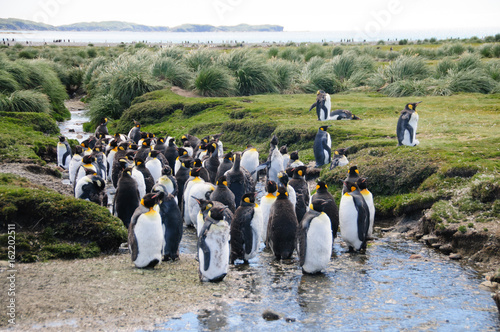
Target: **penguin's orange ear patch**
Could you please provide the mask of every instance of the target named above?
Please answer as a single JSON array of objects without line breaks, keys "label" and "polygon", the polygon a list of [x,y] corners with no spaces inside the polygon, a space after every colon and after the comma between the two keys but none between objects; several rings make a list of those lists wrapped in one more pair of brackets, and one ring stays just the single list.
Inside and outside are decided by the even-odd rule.
[{"label": "penguin's orange ear patch", "polygon": [[352,186],[351,189],[351,191],[355,191],[356,189],[356,187]]},{"label": "penguin's orange ear patch", "polygon": [[250,199],[247,197],[243,199],[245,200],[244,201],[248,203],[250,203]]},{"label": "penguin's orange ear patch", "polygon": [[316,189],[317,191],[320,187],[318,184],[316,187]]},{"label": "penguin's orange ear patch", "polygon": [[298,172],[299,176],[302,176],[303,174],[302,170],[299,170]]},{"label": "penguin's orange ear patch", "polygon": [[355,171],[358,175],[359,174],[359,170],[356,169]]},{"label": "penguin's orange ear patch", "polygon": [[314,210],[313,205],[314,204],[310,204],[310,206],[309,206],[311,210]]},{"label": "penguin's orange ear patch", "polygon": [[338,155],[339,154],[336,150],[335,153],[335,155]]},{"label": "penguin's orange ear patch", "polygon": [[408,105],[408,107],[411,111],[413,109],[413,105],[409,104],[411,105]]},{"label": "penguin's orange ear patch", "polygon": [[223,183],[226,187],[228,185],[227,181],[223,181]]}]

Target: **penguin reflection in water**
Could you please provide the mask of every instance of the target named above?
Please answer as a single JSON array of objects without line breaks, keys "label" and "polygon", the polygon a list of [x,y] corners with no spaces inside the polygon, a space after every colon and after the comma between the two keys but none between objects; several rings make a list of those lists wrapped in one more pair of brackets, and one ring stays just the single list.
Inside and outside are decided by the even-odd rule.
[{"label": "penguin reflection in water", "polygon": [[211,282],[217,282],[223,280],[227,273],[229,267],[230,245],[229,247],[230,231],[230,227],[223,216],[224,208],[214,207],[210,209],[198,239],[199,277],[202,282],[210,281]]},{"label": "penguin reflection in water", "polygon": [[128,234],[128,242],[132,260],[136,267],[141,268],[152,268],[158,264],[161,260],[164,240],[161,217],[154,207],[164,196],[163,192],[146,194],[132,216]]},{"label": "penguin reflection in water", "polygon": [[403,145],[411,146],[415,146],[419,144],[419,141],[415,138],[416,134],[419,117],[417,113],[416,108],[420,102],[406,104],[405,109],[402,111],[397,124],[397,130],[398,146]]}]

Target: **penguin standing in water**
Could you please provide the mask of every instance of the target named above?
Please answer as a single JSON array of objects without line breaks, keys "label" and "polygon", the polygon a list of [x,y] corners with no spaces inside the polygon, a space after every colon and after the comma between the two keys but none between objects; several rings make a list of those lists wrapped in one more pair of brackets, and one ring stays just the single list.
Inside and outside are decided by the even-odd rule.
[{"label": "penguin standing in water", "polygon": [[235,260],[243,260],[246,264],[250,258],[251,259],[256,256],[259,246],[262,233],[263,222],[262,221],[262,212],[260,208],[255,202],[256,193],[247,193],[242,197],[240,205],[235,212],[233,220],[230,225],[231,245],[230,263],[234,264]]},{"label": "penguin standing in water", "polygon": [[114,215],[121,219],[125,227],[128,229],[132,216],[139,205],[140,199],[138,188],[136,180],[132,176],[132,168],[126,168],[121,174],[117,187],[113,202],[113,215]]},{"label": "penguin standing in water", "polygon": [[71,148],[65,136],[59,136],[59,141],[57,144],[57,161],[58,165],[66,170],[68,170],[70,162],[72,158],[72,153]]},{"label": "penguin standing in water", "polygon": [[95,137],[105,137],[108,135],[109,135],[107,126],[108,120],[107,118],[101,118],[100,123],[97,127],[94,134]]},{"label": "penguin standing in water", "polygon": [[78,169],[82,162],[82,155],[83,153],[82,146],[78,145],[75,148],[75,154],[73,155],[71,160],[69,164],[69,176],[70,182],[74,187],[74,181],[75,183],[76,176]]},{"label": "penguin standing in water", "polygon": [[[149,170],[146,166],[145,161],[141,158],[136,156],[134,159],[135,165],[134,169],[135,171],[135,169],[141,172],[143,176],[145,187],[145,193],[150,193],[155,183],[155,182],[154,178]],[[133,172],[133,177],[134,175],[134,171]]]},{"label": "penguin standing in water", "polygon": [[201,282],[215,282],[222,281],[227,274],[229,266],[230,246],[229,247],[230,233],[230,227],[223,217],[224,208],[214,208],[209,211],[199,237],[198,240],[199,276]]},{"label": "penguin standing in water", "polygon": [[193,159],[184,148],[177,148],[179,156],[176,158],[174,167],[170,166],[173,170],[174,177],[176,175],[182,163],[187,161],[188,160],[193,161]]},{"label": "penguin standing in water", "polygon": [[364,198],[369,210],[369,220],[370,222],[367,236],[369,240],[373,238],[373,229],[374,225],[375,209],[374,202],[372,193],[367,189],[367,187],[366,178],[360,178],[357,183],[360,191]]},{"label": "penguin standing in water", "polygon": [[197,203],[199,204],[200,210],[197,216],[196,224],[197,234],[199,236],[203,227],[204,223],[209,211],[212,207],[219,208],[223,209],[223,216],[225,221],[230,225],[231,225],[234,215],[229,208],[225,205],[217,201],[201,199],[196,199]]},{"label": "penguin standing in water", "polygon": [[[241,159],[241,164],[245,169],[251,173],[259,166],[259,154],[256,148],[255,148],[251,145],[247,145],[247,149],[243,152]],[[256,181],[258,173],[256,171],[252,176],[253,180]]]},{"label": "penguin standing in water", "polygon": [[348,191],[343,194],[340,202],[339,211],[339,220],[341,233],[343,241],[347,244],[349,251],[358,251],[366,248],[367,235],[370,223],[369,216],[369,209],[358,187],[355,182],[344,181],[344,186],[348,188]]},{"label": "penguin standing in water", "polygon": [[342,148],[335,150],[330,166],[330,170],[334,169],[335,167],[348,165],[348,160],[346,157],[346,153],[348,149],[349,148]]},{"label": "penguin standing in water", "polygon": [[278,187],[276,182],[272,181],[268,181],[266,185],[266,190],[267,194],[261,198],[260,205],[262,212],[263,217],[262,240],[266,243],[267,235],[267,230],[269,219],[270,211],[273,204],[276,200],[276,195]]},{"label": "penguin standing in water", "polygon": [[320,126],[315,138],[313,149],[316,163],[316,167],[320,167],[331,162],[331,140],[330,135],[327,131],[329,126]]},{"label": "penguin standing in water", "polygon": [[397,130],[398,146],[404,145],[411,146],[415,146],[419,144],[419,141],[415,138],[416,134],[419,117],[415,107],[421,102],[406,104],[405,109],[402,111],[397,123]]},{"label": "penguin standing in water", "polygon": [[302,268],[303,273],[312,274],[318,273],[327,268],[332,252],[332,248],[333,240],[331,236],[331,225],[330,220],[323,209],[325,201],[317,199],[310,204],[310,208],[304,216],[299,226],[298,237],[299,248],[298,246],[300,265]]},{"label": "penguin standing in water", "polygon": [[161,219],[164,237],[163,258],[164,262],[169,260],[176,261],[179,257],[179,245],[181,241],[183,233],[183,222],[176,198],[171,194],[170,194],[165,186],[161,184],[157,184],[152,188],[152,193],[156,193],[163,192],[164,194],[163,198],[159,200],[159,211]]},{"label": "penguin standing in water", "polygon": [[235,197],[232,191],[228,187],[226,176],[221,176],[216,183],[215,189],[210,196],[210,200],[219,202],[227,206],[231,211],[231,212],[235,213],[236,209],[235,201]]},{"label": "penguin standing in water", "polygon": [[296,195],[296,201],[295,210],[298,222],[302,219],[308,208],[310,201],[310,195],[308,185],[303,176],[304,176],[307,168],[306,166],[300,166],[293,169],[293,177],[289,180],[289,185],[293,187],[295,191]]},{"label": "penguin standing in water", "polygon": [[165,194],[172,194],[174,197],[177,204],[178,202],[178,186],[176,178],[172,175],[172,171],[170,167],[171,166],[166,165],[162,170],[162,174],[156,183],[165,186],[166,190]]},{"label": "penguin standing in water", "polygon": [[152,150],[149,155],[149,157],[145,165],[145,166],[149,171],[150,173],[153,178],[155,184],[161,176],[162,174],[162,164],[158,157],[158,155],[161,153],[157,150]]},{"label": "penguin standing in water", "polygon": [[293,204],[289,201],[287,192],[284,186],[278,188],[277,198],[271,208],[269,219],[267,234],[267,244],[271,249],[276,259],[287,259],[291,257],[295,248],[298,223]]},{"label": "penguin standing in water", "polygon": [[267,169],[267,181],[271,181],[278,182],[278,173],[283,172],[284,170],[283,161],[283,157],[278,148],[278,138],[274,134],[270,144],[270,149],[268,159],[265,163],[261,164],[256,168],[254,172],[257,172],[265,168]]},{"label": "penguin standing in water", "polygon": [[339,215],[338,208],[335,201],[333,196],[329,193],[327,184],[322,181],[318,181],[316,188],[316,193],[311,197],[311,201],[318,200],[323,200],[324,202],[322,208],[329,218],[331,223],[332,242],[336,238],[339,225]]},{"label": "penguin standing in water", "polygon": [[287,192],[288,196],[288,198],[292,204],[295,210],[296,202],[296,193],[293,187],[289,185],[289,178],[286,172],[279,172],[278,175],[279,182],[278,187],[279,187],[283,186]]},{"label": "penguin standing in water", "polygon": [[325,121],[329,119],[329,116],[331,108],[331,99],[329,94],[322,90],[317,91],[316,103],[312,104],[309,110],[310,111],[315,107],[316,107],[317,119],[319,121]]},{"label": "penguin standing in water", "polygon": [[132,216],[128,234],[129,249],[131,253],[131,257],[133,262],[137,268],[152,268],[158,264],[162,258],[162,254],[164,238],[160,213],[153,208],[163,196],[163,192],[158,193],[150,193],[144,196],[139,205]]},{"label": "penguin standing in water", "polygon": [[134,120],[134,125],[128,134],[128,138],[137,144],[141,138],[141,130],[140,132],[141,127],[140,123]]},{"label": "penguin standing in water", "polygon": [[225,174],[228,184],[228,188],[232,191],[235,196],[235,201],[236,207],[238,207],[244,194],[250,192],[254,192],[255,189],[255,185],[251,176],[249,172],[242,167],[241,166],[241,155],[238,151],[235,155],[235,160],[232,168],[228,171]]}]

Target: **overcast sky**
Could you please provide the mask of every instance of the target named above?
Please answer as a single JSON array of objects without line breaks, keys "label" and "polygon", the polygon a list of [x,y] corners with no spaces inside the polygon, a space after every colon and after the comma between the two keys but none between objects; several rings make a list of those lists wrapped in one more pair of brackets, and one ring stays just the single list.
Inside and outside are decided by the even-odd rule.
[{"label": "overcast sky", "polygon": [[477,0],[473,1],[439,0],[318,0],[295,1],[291,0],[175,0],[87,0],[83,1],[71,0],[0,0],[0,18],[19,18],[57,25],[61,25],[81,22],[117,20],[148,25],[165,26],[171,27],[185,23],[219,25],[236,25],[241,23],[254,24],[275,24],[283,26],[286,31],[346,31],[359,30],[363,31],[392,30],[490,28],[500,28],[500,0]]}]

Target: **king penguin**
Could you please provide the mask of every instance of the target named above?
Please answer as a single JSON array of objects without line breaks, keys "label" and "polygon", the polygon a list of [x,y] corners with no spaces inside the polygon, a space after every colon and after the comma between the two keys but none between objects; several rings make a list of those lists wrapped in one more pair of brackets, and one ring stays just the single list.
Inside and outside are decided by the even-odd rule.
[{"label": "king penguin", "polygon": [[266,185],[266,190],[267,194],[261,198],[260,205],[262,212],[263,217],[262,240],[264,242],[266,242],[267,236],[267,230],[269,219],[270,211],[273,204],[276,200],[276,196],[278,187],[276,182],[272,181],[268,181]]},{"label": "king penguin", "polygon": [[176,261],[179,257],[179,245],[181,241],[183,233],[183,222],[180,210],[177,204],[176,197],[169,193],[166,187],[161,184],[157,184],[152,188],[152,193],[156,193],[163,192],[163,197],[159,201],[159,211],[162,223],[163,233],[164,237],[163,258],[164,262],[169,260]]},{"label": "king penguin", "polygon": [[118,150],[118,146],[117,141],[113,139],[109,144],[109,149],[107,152],[106,158],[107,164],[107,180],[110,181],[112,180],[112,169],[115,155]]},{"label": "king penguin", "polygon": [[96,137],[105,137],[108,135],[109,135],[107,126],[108,120],[108,119],[104,117],[105,118],[101,118],[100,123],[96,128],[94,135]]},{"label": "king penguin", "polygon": [[176,159],[179,157],[179,153],[177,145],[175,143],[175,138],[169,138],[169,141],[166,143],[168,144],[165,150],[164,155],[166,158],[171,168],[174,168]]},{"label": "king penguin", "polygon": [[215,282],[222,281],[227,274],[229,266],[230,246],[229,247],[230,233],[230,227],[223,217],[223,208],[212,208],[209,212],[198,239],[199,277],[201,282]]},{"label": "king penguin", "polygon": [[233,167],[233,153],[231,152],[229,152],[225,154],[223,159],[217,170],[216,179],[220,178],[222,176],[229,170]]},{"label": "king penguin", "polygon": [[334,169],[335,167],[344,166],[348,165],[348,160],[346,156],[346,151],[347,153],[348,148],[341,148],[336,150],[335,151],[330,166],[330,170]]},{"label": "king penguin", "polygon": [[276,259],[287,259],[291,257],[295,248],[298,223],[293,204],[289,201],[287,192],[285,187],[279,187],[276,200],[271,208],[269,219],[267,235],[267,243]]},{"label": "king penguin", "polygon": [[345,181],[344,186],[350,189],[342,195],[339,208],[339,221],[342,238],[348,247],[350,251],[358,251],[366,248],[367,235],[369,227],[369,209],[358,187],[355,182]]},{"label": "king penguin", "polygon": [[331,140],[330,135],[327,131],[329,126],[320,126],[315,138],[313,149],[316,163],[316,167],[320,167],[331,162]]},{"label": "king penguin", "polygon": [[263,225],[262,220],[262,212],[260,208],[255,202],[256,193],[245,193],[242,198],[240,205],[235,212],[233,220],[230,226],[230,242],[231,248],[230,263],[234,264],[236,260],[243,260],[246,264],[250,258],[251,259],[255,257],[258,251],[261,238]]},{"label": "king penguin", "polygon": [[164,241],[161,216],[154,208],[158,201],[163,198],[163,192],[157,193],[150,193],[144,196],[139,205],[132,216],[128,234],[129,249],[131,253],[131,257],[133,262],[137,268],[152,268],[158,264],[162,258],[163,243]]},{"label": "king penguin", "polygon": [[416,136],[417,126],[419,118],[416,108],[420,102],[406,104],[405,109],[401,113],[397,123],[397,130],[398,146],[404,145],[411,146],[415,146],[419,144],[419,141],[415,138]]},{"label": "king penguin", "polygon": [[310,208],[304,216],[299,226],[298,237],[298,249],[300,265],[302,268],[303,273],[312,274],[318,273],[327,268],[332,252],[332,248],[333,240],[331,236],[331,225],[330,220],[323,209],[325,201],[317,199],[310,204]]},{"label": "king penguin", "polygon": [[216,182],[215,190],[210,194],[210,200],[219,202],[227,206],[231,211],[231,212],[235,213],[236,209],[235,201],[235,197],[232,191],[228,187],[226,176],[221,176]]},{"label": "king penguin", "polygon": [[[241,164],[245,169],[251,173],[259,166],[259,153],[256,148],[255,148],[251,145],[247,145],[247,149],[245,150],[244,151],[241,157]],[[256,171],[252,176],[253,180],[256,181],[258,173]]]},{"label": "king penguin", "polygon": [[158,157],[158,155],[161,153],[157,150],[152,150],[149,155],[149,157],[145,165],[146,167],[149,171],[153,178],[155,184],[161,176],[162,174],[162,164]]},{"label": "king penguin", "polygon": [[128,229],[130,222],[132,216],[136,209],[139,205],[140,199],[137,183],[134,178],[132,178],[132,168],[126,168],[121,174],[117,187],[113,203],[113,215],[114,215],[121,219],[125,227]]},{"label": "king penguin", "polygon": [[68,170],[70,162],[72,158],[72,153],[71,148],[65,136],[59,136],[59,141],[57,144],[57,161],[58,165],[66,170]]},{"label": "king penguin", "polygon": [[108,201],[108,197],[105,188],[105,181],[92,170],[88,169],[86,176],[82,177],[78,182],[75,187],[75,198],[87,200],[95,203],[101,206],[107,207]]},{"label": "king penguin", "polygon": [[178,204],[178,188],[177,179],[172,175],[172,171],[169,165],[166,165],[162,170],[162,174],[156,183],[165,186],[166,190],[165,194],[172,194],[175,198],[175,200]]},{"label": "king penguin", "polygon": [[278,175],[279,182],[278,187],[279,187],[283,186],[287,192],[288,196],[288,198],[294,207],[295,210],[296,202],[296,193],[293,187],[289,185],[289,178],[286,172],[279,172]]},{"label": "king penguin", "polygon": [[316,193],[311,197],[311,201],[318,200],[324,200],[323,208],[323,212],[326,213],[330,220],[331,226],[332,242],[336,238],[339,225],[339,215],[338,208],[335,201],[333,196],[329,193],[327,184],[322,181],[318,181],[316,188]]},{"label": "king penguin", "polygon": [[359,171],[356,165],[349,167],[348,175],[344,182],[342,194],[343,194],[350,191],[350,188],[345,185],[346,182],[352,183],[356,183],[359,179],[360,177],[359,175]]},{"label": "king penguin", "polygon": [[209,146],[209,150],[210,156],[202,162],[203,167],[207,170],[209,177],[209,182],[214,183],[215,183],[217,179],[216,177],[219,166],[220,166],[219,151],[217,143],[215,141],[211,142]]},{"label": "king penguin", "polygon": [[351,112],[351,111],[343,109],[339,109],[332,111],[329,116],[329,120],[360,120],[362,119],[355,115]]},{"label": "king penguin", "polygon": [[248,192],[254,192],[255,188],[255,185],[251,176],[249,172],[245,168],[241,167],[241,153],[237,152],[235,155],[235,160],[232,168],[228,171],[225,174],[228,184],[228,188],[232,191],[235,196],[235,200],[236,208],[238,207],[244,194]]},{"label": "king penguin", "polygon": [[296,203],[295,208],[297,219],[300,223],[309,206],[310,202],[310,195],[308,185],[303,176],[304,176],[307,168],[307,166],[300,166],[293,169],[293,175],[288,184],[294,188],[296,195]]},{"label": "king penguin", "polygon": [[120,159],[122,159],[126,156],[128,144],[127,142],[121,142],[118,146],[117,151],[114,156],[113,158],[112,169],[112,176],[111,178],[114,188],[117,188],[118,179],[120,178],[122,167],[120,164]]},{"label": "king penguin", "polygon": [[366,178],[360,178],[357,183],[359,187],[359,189],[364,198],[369,210],[369,220],[370,222],[367,236],[369,240],[373,238],[373,232],[375,213],[375,209],[373,197],[372,193],[367,189],[367,185]]},{"label": "king penguin", "polygon": [[329,116],[331,108],[331,99],[329,94],[322,90],[317,91],[316,103],[312,104],[309,110],[310,111],[314,108],[316,107],[317,119],[319,121],[325,121],[329,119]]},{"label": "king penguin", "polygon": [[134,125],[128,134],[128,138],[137,144],[141,138],[141,130],[140,132],[141,127],[140,123],[134,120]]},{"label": "king penguin", "polygon": [[281,149],[279,150],[282,156],[283,160],[283,168],[285,169],[288,167],[290,159],[290,155],[288,153],[288,149],[286,144],[279,148]]},{"label": "king penguin", "polygon": [[74,185],[75,179],[76,181],[76,176],[78,169],[81,164],[82,160],[82,155],[83,153],[82,146],[78,145],[75,148],[75,154],[73,155],[71,160],[69,164],[69,178],[72,185]]}]

